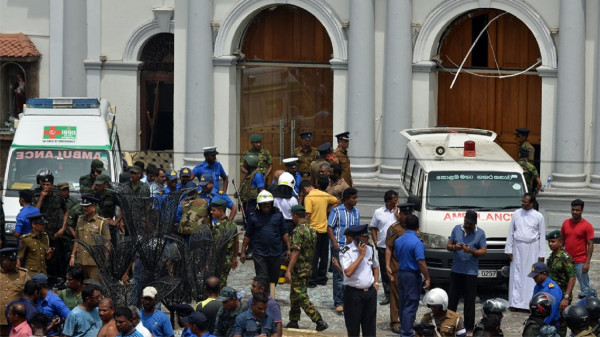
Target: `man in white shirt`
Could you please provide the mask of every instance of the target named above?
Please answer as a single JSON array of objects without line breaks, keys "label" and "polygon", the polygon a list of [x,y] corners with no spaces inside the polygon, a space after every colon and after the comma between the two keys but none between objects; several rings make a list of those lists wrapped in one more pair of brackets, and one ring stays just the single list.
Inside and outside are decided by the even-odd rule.
[{"label": "man in white shirt", "polygon": [[371,232],[373,242],[377,244],[376,245],[378,260],[383,266],[380,268],[385,297],[380,303],[380,305],[386,305],[390,303],[390,281],[386,271],[385,259],[386,243],[386,238],[387,232],[390,226],[397,221],[395,213],[398,202],[398,193],[393,190],[387,190],[384,195],[384,199],[385,205],[375,210],[369,228]]},{"label": "man in white shirt", "polygon": [[135,327],[135,329],[143,335],[143,337],[153,337],[153,336],[147,328],[142,325],[141,321],[138,307],[132,306],[128,307],[131,309],[133,315],[133,319],[132,321]]},{"label": "man in white shirt", "polygon": [[505,252],[511,260],[509,286],[509,310],[516,311],[529,311],[529,302],[533,295],[533,290],[535,286],[535,282],[532,278],[527,276],[531,270],[531,266],[537,262],[544,262],[544,258],[546,254],[545,223],[543,215],[533,208],[537,198],[531,193],[526,193],[521,200],[522,207],[513,213],[506,241]]}]

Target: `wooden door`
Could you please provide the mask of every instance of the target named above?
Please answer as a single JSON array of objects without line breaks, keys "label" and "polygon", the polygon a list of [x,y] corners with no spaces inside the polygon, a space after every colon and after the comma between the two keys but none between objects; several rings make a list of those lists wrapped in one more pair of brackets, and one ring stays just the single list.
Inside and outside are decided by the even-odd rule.
[{"label": "wooden door", "polygon": [[299,132],[314,131],[313,147],[332,139],[333,83],[333,74],[329,63],[332,53],[332,47],[329,37],[320,22],[309,13],[297,7],[285,5],[267,9],[257,15],[248,28],[243,42],[242,53],[245,57],[239,65],[241,76],[240,90],[241,136],[240,148],[243,152],[250,147],[249,137],[253,133],[263,134],[262,146],[269,150],[273,156],[274,170],[283,168],[281,160],[293,155],[293,148],[299,145]]},{"label": "wooden door", "polygon": [[[441,65],[438,74],[438,125],[485,128],[495,131],[498,135],[498,143],[510,154],[516,158],[518,146],[515,136],[515,127],[526,127],[531,130],[529,141],[536,149],[536,160],[539,160],[539,151],[541,120],[541,79],[533,67],[531,71],[516,75],[536,63],[540,57],[539,47],[533,35],[521,21],[510,14],[505,14],[490,24],[487,30],[482,36],[467,59],[452,89],[450,85],[454,79],[454,74],[477,36],[492,19],[505,12],[495,10],[479,10],[457,19],[448,29],[442,40],[440,51]],[[499,78],[509,75],[514,77]]]}]

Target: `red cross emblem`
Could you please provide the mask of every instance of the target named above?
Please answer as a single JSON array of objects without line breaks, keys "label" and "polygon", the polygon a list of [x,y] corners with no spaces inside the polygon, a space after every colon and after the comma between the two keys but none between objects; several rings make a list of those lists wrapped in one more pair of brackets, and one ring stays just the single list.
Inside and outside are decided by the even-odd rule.
[{"label": "red cross emblem", "polygon": [[60,130],[56,130],[56,128],[55,126],[51,126],[49,130],[44,130],[44,135],[48,135],[50,139],[55,139],[56,135],[61,135],[62,133],[62,131]]}]

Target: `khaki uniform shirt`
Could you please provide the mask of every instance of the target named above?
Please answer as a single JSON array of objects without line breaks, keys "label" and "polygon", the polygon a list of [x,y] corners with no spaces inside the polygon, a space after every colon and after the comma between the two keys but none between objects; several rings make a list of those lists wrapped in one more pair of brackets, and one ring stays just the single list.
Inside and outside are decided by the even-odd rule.
[{"label": "khaki uniform shirt", "polygon": [[458,314],[448,309],[444,318],[440,321],[435,321],[433,317],[431,312],[425,314],[421,320],[421,323],[426,324],[430,324],[435,325],[437,329],[442,337],[453,337],[457,335],[457,334],[466,333],[464,325],[463,318]]},{"label": "khaki uniform shirt", "polygon": [[49,235],[45,232],[38,235],[31,233],[26,234],[20,237],[21,247],[18,254],[20,259],[25,260],[25,266],[31,276],[36,273],[47,273],[46,262],[46,253],[49,247]]},{"label": "khaki uniform shirt", "polygon": [[389,247],[392,251],[392,256],[390,266],[392,273],[398,273],[398,261],[393,253],[394,249],[395,240],[406,232],[406,229],[402,227],[399,222],[395,222],[395,223],[391,225],[388,229],[385,242],[387,247]]},{"label": "khaki uniform shirt", "polygon": [[345,178],[341,178],[336,182],[334,183],[330,180],[329,186],[327,187],[326,192],[332,195],[341,200],[342,198],[342,194],[345,189],[350,187],[344,179]]},{"label": "khaki uniform shirt", "polygon": [[310,151],[304,151],[302,147],[298,147],[294,149],[294,155],[298,158],[298,162],[297,171],[301,176],[303,180],[308,180],[311,176],[311,163],[318,158],[318,150],[314,147],[310,147]]},{"label": "khaki uniform shirt", "polygon": [[17,267],[17,268],[14,272],[6,273],[0,266],[0,314],[0,325],[7,325],[8,323],[5,315],[4,314],[6,306],[11,302],[17,299],[23,295],[23,290],[25,282],[29,280],[30,278],[27,273],[26,269]]},{"label": "khaki uniform shirt", "polygon": [[[106,219],[95,214],[89,221],[84,215],[80,216],[77,223],[76,231],[78,239],[88,244],[93,245],[95,244],[94,237],[95,233],[101,235],[110,240],[111,236],[110,235],[109,226]],[[88,251],[79,243],[77,253],[77,262],[83,266],[95,266],[96,264]]]},{"label": "khaki uniform shirt", "polygon": [[350,161],[347,154],[347,150],[344,150],[339,147],[337,149],[333,151],[333,153],[338,159],[340,166],[341,164],[342,170],[342,176],[344,179],[349,185],[349,186],[353,186],[353,182],[350,169]]}]

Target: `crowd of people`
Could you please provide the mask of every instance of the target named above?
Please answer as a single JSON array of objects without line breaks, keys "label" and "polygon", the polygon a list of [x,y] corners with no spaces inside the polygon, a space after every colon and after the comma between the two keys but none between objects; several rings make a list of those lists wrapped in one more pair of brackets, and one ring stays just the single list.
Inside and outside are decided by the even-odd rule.
[{"label": "crowd of people", "polygon": [[[202,227],[208,227],[214,233],[239,226],[232,220],[241,212],[242,238],[235,237],[228,243],[223,272],[203,279],[205,297],[172,306],[177,325],[163,312],[160,299],[165,295],[151,285],[142,289],[139,302],[120,308],[102,292],[103,281],[96,262],[84,244],[101,236],[115,245],[128,235],[123,224],[124,211],[114,193],[115,183],[105,174],[102,160],[92,160],[90,172],[80,178],[81,201],[69,196],[69,183],[55,183],[51,171],[41,169],[36,177],[39,185],[36,189],[19,191],[20,211],[14,233],[18,246],[1,248],[0,280],[1,336],[174,336],[174,327],[183,328],[181,336],[282,336],[283,317],[275,296],[277,284],[290,283],[290,309],[286,328],[299,329],[302,309],[319,332],[330,327],[309,298],[307,288],[328,285],[327,271],[331,269],[333,310],[343,318],[348,336],[376,336],[379,284],[383,289],[380,305],[390,305],[389,325],[393,333],[407,336],[502,336],[501,323],[505,310],[526,311],[531,314],[524,326],[523,336],[536,336],[545,330],[565,337],[568,328],[577,336],[599,335],[600,305],[588,277],[593,250],[593,227],[582,217],[584,202],[578,199],[571,203],[572,218],[566,219],[560,231],[546,232],[543,216],[535,210],[535,193],[526,193],[522,199],[522,207],[513,213],[505,250],[511,260],[508,301],[490,298],[483,303],[483,318],[476,323],[475,307],[479,258],[487,255],[486,233],[478,225],[478,214],[473,210],[466,211],[463,222],[449,231],[446,249],[454,254],[448,290],[432,288],[417,216],[413,214],[418,202],[411,198],[401,203],[396,191],[388,189],[383,196],[383,205],[375,211],[369,224],[363,224],[357,206],[359,192],[352,179],[347,151],[351,135],[347,132],[336,135],[338,146],[333,152],[329,142],[312,148],[312,133],[304,131],[294,157],[284,159],[285,169],[274,171],[270,152],[261,146],[262,136],[254,133],[250,138],[252,147],[241,156],[242,181],[239,187],[232,183],[237,204],[228,196],[229,178],[217,158],[217,147],[204,147],[205,161],[192,168],[166,170],[138,162],[127,169],[126,179],[117,183],[129,195],[145,198],[153,197],[157,208],[175,191],[183,191],[171,233],[187,240]],[[244,303],[242,294],[228,285],[229,272],[253,259],[255,275],[251,287],[252,296]],[[421,300],[430,310],[420,319],[415,316]],[[573,289],[577,279],[581,290],[579,302],[573,303]],[[461,297],[464,303],[463,316],[456,312]],[[552,252],[546,261],[546,244]],[[130,280],[129,268],[122,282]]]}]

